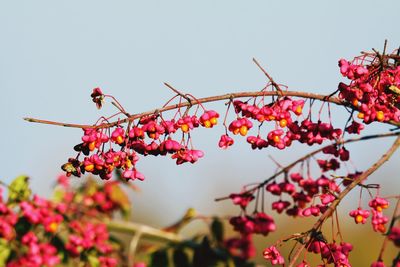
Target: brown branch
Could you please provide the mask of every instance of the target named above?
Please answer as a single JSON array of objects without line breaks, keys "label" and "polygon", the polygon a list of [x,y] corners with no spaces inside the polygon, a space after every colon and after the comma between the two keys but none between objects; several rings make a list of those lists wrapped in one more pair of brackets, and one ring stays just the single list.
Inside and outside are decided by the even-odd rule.
[{"label": "brown branch", "polygon": [[[287,172],[296,165],[301,162],[302,162],[308,158],[309,158],[320,152],[324,149],[332,145],[333,144],[343,144],[355,142],[368,140],[372,139],[388,137],[399,136],[400,132],[396,132],[394,133],[390,132],[390,133],[371,135],[355,138],[348,139],[341,141],[335,142],[331,144],[322,147],[307,154],[286,166],[284,167],[279,171],[259,184],[243,192],[241,192],[241,194],[245,194],[254,192],[254,191],[263,187],[271,181],[283,173]],[[230,199],[229,195],[224,197],[216,198],[215,201],[220,201]]]},{"label": "brown branch", "polygon": [[[400,60],[400,55],[398,54],[385,54],[387,55],[382,55],[383,57],[392,59],[396,60]],[[376,52],[367,52],[363,51],[365,52],[361,52],[361,54],[371,56],[376,56]]]},{"label": "brown branch", "polygon": [[[332,103],[343,106],[352,107],[351,104],[336,97],[323,95],[319,94],[295,91],[284,91],[280,92],[276,91],[259,91],[257,92],[241,92],[208,97],[200,98],[196,100],[199,103],[203,103],[214,102],[224,100],[231,100],[235,98],[253,97],[266,96],[289,96],[300,97],[309,99],[313,99],[327,102]],[[92,125],[78,124],[58,122],[46,120],[31,118],[23,118],[27,121],[36,123],[67,127],[78,128],[107,128],[115,126],[144,117],[145,116],[151,115],[166,111],[172,110],[183,107],[191,106],[192,102],[183,102],[179,104],[170,105],[162,108],[149,111],[141,113],[131,115],[124,119],[109,123],[98,125]],[[390,121],[386,123],[396,126],[400,126],[400,122]]]},{"label": "brown branch", "polygon": [[[280,93],[276,91],[267,91],[269,92],[261,91],[256,92],[241,92],[208,97],[196,99],[200,103],[205,103],[238,98],[248,97],[271,96],[279,95],[288,96],[301,97],[311,99],[315,99],[332,103],[339,105],[346,106],[350,106],[350,104],[335,97],[330,97],[328,98],[324,95],[304,92],[292,91],[284,91]],[[145,116],[152,115],[156,113],[167,111],[171,110],[192,105],[192,102],[183,102],[179,104],[170,105],[162,108],[149,111],[137,114],[133,114],[127,118],[117,121],[109,123],[98,125],[92,125],[78,124],[58,122],[46,120],[31,118],[24,118],[25,121],[31,122],[60,126],[76,128],[106,128],[116,126],[120,124],[135,120]],[[391,124],[400,126],[400,123],[396,124]]]},{"label": "brown branch", "polygon": [[323,224],[333,213],[341,201],[351,190],[368,177],[387,161],[400,146],[400,137],[397,137],[393,144],[387,152],[375,163],[368,169],[364,172],[356,179],[341,192],[337,198],[332,203],[328,208],[320,217],[316,223],[313,226],[311,230],[307,232],[308,234],[304,239],[302,244],[296,251],[288,266],[288,267],[292,267],[296,262],[304,248],[309,245],[312,240],[312,234],[316,232],[321,228]]}]

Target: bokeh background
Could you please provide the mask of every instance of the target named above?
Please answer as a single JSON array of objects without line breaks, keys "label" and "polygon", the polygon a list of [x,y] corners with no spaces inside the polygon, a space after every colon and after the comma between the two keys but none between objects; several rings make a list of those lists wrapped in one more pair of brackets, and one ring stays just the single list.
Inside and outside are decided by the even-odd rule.
[{"label": "bokeh background", "polygon": [[[6,183],[19,174],[29,174],[35,191],[42,195],[49,196],[56,177],[61,171],[60,166],[74,153],[73,146],[79,142],[83,131],[76,129],[34,124],[23,121],[22,117],[32,117],[58,121],[91,124],[100,116],[112,114],[113,108],[109,105],[99,112],[88,96],[94,87],[101,87],[104,92],[115,95],[131,114],[158,108],[174,94],[162,84],[167,81],[183,92],[189,92],[197,97],[260,89],[266,84],[265,78],[250,59],[256,57],[278,82],[288,85],[290,90],[307,91],[328,94],[335,90],[339,81],[343,80],[336,65],[339,58],[351,58],[363,50],[382,49],[384,40],[388,39],[388,50],[395,50],[400,44],[400,31],[397,21],[400,2],[395,0],[382,2],[370,1],[169,1],[11,1],[1,0],[0,5],[0,108],[1,126],[0,179]],[[134,206],[133,220],[158,227],[169,224],[182,215],[189,206],[203,214],[233,215],[239,211],[229,203],[216,203],[213,198],[239,191],[242,185],[266,179],[277,168],[268,155],[285,165],[311,149],[296,145],[289,151],[266,150],[253,152],[243,139],[236,139],[236,145],[227,151],[220,150],[216,144],[224,129],[220,127],[214,130],[197,131],[194,136],[195,146],[205,151],[207,156],[194,165],[178,166],[167,158],[146,157],[140,161],[138,167],[146,176],[145,182],[135,182],[142,191],[132,195]],[[351,258],[360,260],[357,266],[366,266],[376,257],[377,251],[366,253],[368,247],[380,245],[382,238],[372,234],[370,226],[351,228],[353,222],[344,215],[358,204],[358,193],[353,193],[339,209],[343,214],[343,231],[346,239],[368,235],[368,240],[359,242]],[[349,146],[355,169],[364,170],[389,147],[391,140],[386,139]],[[399,152],[369,180],[383,183],[382,195],[399,194]],[[306,225],[293,220],[285,221],[278,225],[289,232],[306,230]],[[344,127],[345,114],[334,110],[335,127]],[[391,127],[371,125],[364,134],[388,131]],[[267,239],[259,239],[262,248],[283,234],[279,232]],[[223,112],[223,103],[208,106]]]}]

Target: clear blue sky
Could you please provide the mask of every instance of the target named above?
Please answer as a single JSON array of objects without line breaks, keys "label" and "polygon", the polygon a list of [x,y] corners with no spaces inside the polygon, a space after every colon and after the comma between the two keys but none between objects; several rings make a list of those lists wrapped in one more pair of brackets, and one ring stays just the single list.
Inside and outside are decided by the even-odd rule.
[{"label": "clear blue sky", "polygon": [[[264,76],[251,61],[252,57],[258,58],[276,80],[289,86],[290,90],[306,90],[325,94],[333,92],[341,79],[336,62],[341,57],[350,58],[363,50],[382,49],[384,39],[388,39],[390,50],[400,46],[400,29],[398,25],[399,1],[138,1],[2,1],[0,3],[0,65],[1,167],[0,179],[7,182],[21,173],[30,174],[34,190],[46,195],[60,171],[60,165],[74,154],[72,147],[80,140],[81,130],[27,123],[21,119],[26,116],[59,121],[91,124],[103,113],[96,109],[89,97],[92,88],[99,86],[105,91],[116,96],[130,113],[145,111],[161,106],[173,94],[161,84],[166,81],[183,91],[201,97],[239,91],[258,90],[265,85]],[[144,192],[134,197],[137,220],[147,222],[151,216],[161,225],[169,222],[180,215],[187,207],[193,206],[205,213],[217,212],[231,205],[213,203],[213,198],[239,190],[241,185],[268,177],[275,170],[267,156],[271,154],[285,165],[309,148],[297,147],[290,154],[269,150],[253,153],[244,140],[228,151],[219,151],[216,144],[223,129],[197,133],[195,143],[207,156],[194,166],[175,166],[174,162],[165,158],[144,158],[138,166],[146,176],[146,181],[139,184]],[[376,149],[371,143],[359,145],[352,155],[357,166],[362,169],[375,160],[388,141],[380,141]],[[390,164],[377,174],[389,181],[398,178],[399,157],[398,152]],[[106,107],[104,112],[110,114],[111,108]]]}]

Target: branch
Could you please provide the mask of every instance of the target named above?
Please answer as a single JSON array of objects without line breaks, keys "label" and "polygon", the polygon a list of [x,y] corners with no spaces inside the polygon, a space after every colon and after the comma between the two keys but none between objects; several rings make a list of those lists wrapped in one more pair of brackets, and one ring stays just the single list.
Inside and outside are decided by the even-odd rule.
[{"label": "branch", "polygon": [[[261,91],[256,92],[243,92],[200,98],[197,101],[200,103],[205,103],[231,99],[236,98],[250,97],[269,96],[290,96],[301,97],[309,99],[315,99],[332,103],[339,105],[352,107],[350,104],[335,97],[328,97],[324,95],[318,94],[294,91],[284,91],[280,92],[276,91]],[[193,104],[190,102],[183,102],[179,104],[170,105],[162,108],[149,111],[137,114],[133,114],[126,118],[121,120],[109,123],[98,125],[91,125],[77,124],[58,122],[51,121],[32,118],[24,118],[25,121],[31,122],[60,126],[76,128],[107,128],[111,127],[146,116],[155,114],[161,112],[177,109],[183,107],[190,106]],[[394,125],[400,126],[400,123],[390,123]]]},{"label": "branch", "polygon": [[[319,94],[296,91],[259,91],[257,92],[243,92],[220,95],[216,96],[206,97],[197,99],[197,103],[203,103],[214,102],[224,100],[231,100],[235,98],[253,97],[268,96],[291,96],[317,100],[323,101],[336,104],[342,106],[354,108],[351,104],[336,97],[323,95]],[[177,109],[183,107],[192,106],[192,101],[184,102],[179,104],[171,105],[162,108],[149,111],[141,113],[131,115],[124,119],[109,123],[98,125],[92,125],[78,124],[58,122],[46,120],[31,118],[22,118],[27,121],[30,122],[59,126],[77,128],[107,128],[112,127],[141,118],[145,116],[151,115],[166,111]],[[400,127],[400,122],[393,121],[389,121],[386,123],[396,126]]]},{"label": "branch", "polygon": [[309,232],[304,239],[304,241],[300,247],[296,251],[288,266],[288,267],[292,267],[295,263],[299,257],[304,248],[312,241],[312,234],[319,230],[324,222],[332,215],[341,201],[351,190],[368,177],[387,161],[400,146],[400,135],[395,141],[388,151],[375,163],[368,169],[364,172],[356,179],[341,192],[337,198],[332,203],[329,207],[320,217]]},{"label": "branch", "polygon": [[[400,132],[394,132],[396,133],[391,133],[371,135],[361,137],[357,138],[353,138],[341,141],[324,146],[312,152],[307,154],[288,165],[284,167],[279,171],[261,183],[243,192],[241,192],[241,194],[245,194],[254,192],[254,191],[263,187],[267,184],[272,180],[283,173],[287,172],[296,165],[301,162],[302,162],[308,158],[320,152],[324,149],[332,145],[333,144],[343,144],[355,142],[368,140],[372,139],[388,137],[399,136]],[[230,199],[229,195],[224,197],[216,198],[215,201],[220,201]]]},{"label": "branch", "polygon": [[106,222],[107,228],[111,231],[119,232],[133,235],[130,241],[128,251],[128,256],[129,266],[132,266],[134,262],[136,252],[139,242],[141,238],[154,240],[159,241],[171,242],[175,243],[180,242],[183,240],[180,236],[174,233],[168,232],[151,227],[147,225],[140,224],[131,222],[113,220]]},{"label": "branch", "polygon": [[[384,58],[387,58],[395,60],[400,60],[400,56],[397,52],[397,54],[388,54],[380,55]],[[363,51],[365,52],[361,52],[362,55],[373,56],[377,56],[376,52],[367,52]],[[399,52],[400,50],[400,49],[398,50]]]},{"label": "branch", "polygon": [[128,253],[128,258],[129,266],[133,266],[134,265],[135,255],[137,249],[142,233],[139,231],[135,233],[131,240],[129,244]]},{"label": "branch", "polygon": [[174,233],[163,231],[149,226],[131,222],[117,221],[114,220],[106,222],[108,229],[112,231],[132,234],[134,235],[140,233],[143,238],[145,238],[170,242],[179,242],[183,239],[178,235]]}]

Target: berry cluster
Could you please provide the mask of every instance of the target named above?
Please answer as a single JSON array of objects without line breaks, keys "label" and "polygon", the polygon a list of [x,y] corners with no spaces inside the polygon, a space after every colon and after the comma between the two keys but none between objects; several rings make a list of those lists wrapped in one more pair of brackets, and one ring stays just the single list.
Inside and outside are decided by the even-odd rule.
[{"label": "berry cluster", "polygon": [[388,208],[389,204],[389,202],[385,199],[380,197],[376,197],[369,202],[369,206],[371,207],[372,217],[372,224],[374,231],[378,231],[384,233],[386,232],[386,229],[385,224],[390,220],[383,214],[383,210]]},{"label": "berry cluster", "polygon": [[248,216],[239,216],[230,218],[230,223],[234,228],[234,230],[239,232],[244,235],[249,234],[261,234],[265,236],[272,232],[276,230],[276,226],[274,221],[272,217],[263,212],[255,212],[252,216],[246,215]]},{"label": "berry cluster", "polygon": [[31,231],[22,236],[21,241],[21,246],[20,248],[22,251],[27,250],[19,258],[11,261],[7,265],[7,267],[18,267],[23,266],[36,267],[47,266],[51,267],[60,264],[61,259],[57,253],[57,248],[53,245],[49,243],[44,243],[40,242],[38,237],[35,233]]},{"label": "berry cluster", "polygon": [[[328,172],[334,171],[340,167],[340,161],[344,161],[348,160],[348,156],[344,157],[343,154],[349,153],[343,146],[339,148],[336,144],[325,148],[323,152],[330,155],[331,159],[325,160],[317,159],[316,161],[321,170],[322,174],[319,178],[313,179],[309,174],[306,178],[299,172],[286,173],[284,177],[283,181],[279,182],[274,178],[263,187],[258,187],[253,190],[246,190],[241,193],[232,194],[229,196],[234,204],[240,206],[242,215],[230,218],[230,223],[236,231],[240,232],[242,236],[254,234],[261,234],[265,235],[276,230],[276,226],[273,218],[264,212],[255,212],[250,215],[246,213],[246,209],[252,201],[256,201],[255,206],[257,211],[259,198],[255,196],[255,192],[257,195],[264,194],[256,190],[263,190],[263,188],[272,195],[279,196],[278,200],[272,202],[272,209],[279,213],[285,212],[288,216],[299,217],[318,216],[325,212],[329,204],[336,199],[337,194],[341,192],[341,186],[346,186],[344,183],[345,179],[328,178]],[[321,254],[325,261],[333,263],[342,264],[348,263],[348,251],[346,246],[341,247],[334,244],[323,244],[327,247]],[[270,261],[273,265],[284,264],[283,258],[279,253],[274,245],[264,250],[264,258]],[[330,256],[325,251],[331,249],[335,252]],[[303,264],[297,266],[307,266],[305,261]],[[319,198],[320,204],[314,202]],[[287,195],[289,199],[285,198]]]},{"label": "berry cluster", "polygon": [[386,231],[386,225],[389,220],[383,213],[383,210],[388,208],[389,202],[384,198],[378,197],[373,198],[375,199],[370,200],[369,205],[372,210],[364,210],[360,207],[356,210],[350,211],[349,215],[354,218],[355,222],[358,224],[360,223],[365,224],[367,219],[372,212],[372,218],[371,222],[372,224],[373,230],[378,232],[385,233]]},{"label": "berry cluster", "polygon": [[[148,156],[146,155],[161,156],[171,155],[171,158],[176,160],[176,164],[182,164],[187,162],[194,163],[204,155],[202,151],[194,149],[188,145],[191,141],[190,133],[196,128],[200,126],[207,128],[211,128],[216,125],[219,117],[218,113],[212,110],[205,111],[199,118],[195,115],[188,115],[186,111],[183,115],[179,110],[171,120],[165,120],[161,114],[157,114],[141,117],[133,127],[130,122],[126,129],[119,125],[113,129],[109,128],[102,128],[102,124],[108,123],[106,119],[102,119],[99,124],[92,128],[83,129],[84,133],[82,137],[82,142],[74,147],[78,154],[75,158],[70,158],[67,163],[62,166],[67,176],[73,175],[78,177],[84,173],[91,173],[95,175],[99,175],[102,179],[110,179],[114,170],[118,169],[122,171],[122,176],[127,179],[134,179],[144,180],[144,175],[136,169],[136,164],[139,159],[139,155]],[[108,96],[103,94],[99,88],[94,88],[92,95],[94,103],[100,103]],[[178,141],[173,139],[175,132],[177,135],[180,131],[183,137]],[[83,161],[79,160],[80,153],[85,155]],[[175,117],[179,115],[179,119]]]},{"label": "berry cluster", "polygon": [[[342,188],[347,186],[357,178],[361,173],[360,172],[350,173],[343,177],[329,174],[341,168],[341,162],[349,161],[350,153],[343,145],[333,144],[322,149],[322,153],[329,155],[329,159],[316,159],[316,162],[319,167],[322,174],[317,179],[313,179],[308,170],[306,178],[301,172],[284,172],[284,179],[278,182],[276,176],[259,185],[249,190],[245,190],[241,193],[231,194],[229,197],[235,205],[239,205],[242,211],[242,215],[231,218],[230,222],[234,229],[244,235],[261,233],[265,235],[275,230],[276,226],[272,217],[262,212],[265,218],[263,226],[264,232],[257,230],[260,229],[258,225],[257,216],[260,212],[255,212],[251,215],[247,215],[246,208],[255,200],[255,206],[257,211],[259,198],[254,195],[258,196],[263,188],[272,195],[279,196],[278,200],[272,202],[272,209],[279,213],[286,212],[288,216],[298,217],[319,216],[328,209],[328,205],[334,201],[342,190]],[[334,242],[330,244],[325,241],[318,241],[319,250],[314,247],[318,244],[314,242],[310,244],[309,249],[316,253],[320,254],[326,263],[333,263],[339,266],[350,266],[348,259],[348,255],[352,248],[351,244],[343,243],[339,245]],[[358,223],[365,223],[371,212],[373,214],[372,223],[373,229],[382,233],[386,231],[385,225],[389,219],[383,215],[382,210],[388,207],[388,201],[380,197],[376,197],[370,201],[371,211],[359,209],[350,212],[350,216]],[[271,261],[272,265],[279,264],[283,264],[283,259],[274,246],[264,249],[264,258]],[[303,261],[299,266],[307,266],[307,262]],[[316,202],[319,198],[320,203]]]},{"label": "berry cluster", "polygon": [[2,188],[0,188],[0,238],[2,238],[8,241],[9,241],[15,238],[16,232],[15,234],[14,228],[18,220],[18,215],[14,212],[12,208],[7,205],[4,202],[2,198]]},{"label": "berry cluster", "polygon": [[[281,150],[291,145],[293,141],[297,141],[301,143],[305,143],[309,145],[320,144],[325,140],[334,140],[339,139],[342,134],[342,129],[334,128],[331,123],[324,123],[319,120],[313,123],[309,116],[300,122],[296,120],[292,117],[302,115],[305,101],[301,99],[296,101],[289,97],[281,97],[269,104],[250,104],[238,100],[232,101],[238,118],[229,124],[228,130],[235,135],[239,134],[242,136],[246,136],[248,132],[253,126],[254,123],[259,123],[260,126],[269,121],[274,122],[274,129],[269,131],[264,139],[259,133],[257,136],[248,136],[247,141],[253,149],[262,149],[270,146],[275,147]],[[224,149],[232,145],[235,141],[226,134],[221,136],[219,146]],[[253,101],[256,103],[256,99]]]},{"label": "berry cluster", "polygon": [[[311,176],[305,177],[299,172],[293,172],[285,177],[284,181],[278,183],[274,180],[266,185],[265,188],[270,194],[281,197],[279,200],[272,202],[272,209],[277,211],[279,213],[286,211],[287,215],[296,217],[297,216],[303,217],[314,216],[318,216],[326,210],[329,203],[336,199],[336,194],[341,192],[340,186],[335,178],[328,178],[327,175],[323,174],[317,179],[313,179]],[[328,161],[324,160],[317,160],[322,172],[326,172],[336,170],[339,162],[334,159]],[[321,204],[313,204],[316,198],[320,200]],[[291,201],[281,199],[285,195],[289,197]],[[306,206],[311,203],[311,205]]]},{"label": "berry cluster", "polygon": [[11,243],[18,243],[20,247],[16,257],[12,261],[8,262],[7,267],[26,266],[38,267],[43,266],[55,266],[61,262],[61,259],[54,244],[45,241],[39,240],[38,236],[32,231],[18,231],[21,226],[21,222],[25,221],[33,228],[42,227],[44,233],[54,235],[58,229],[59,224],[64,220],[62,214],[64,210],[63,205],[56,205],[35,195],[32,200],[27,200],[17,203],[20,211],[13,209],[14,205],[8,201],[6,204],[2,199],[0,194],[0,244],[4,239]]},{"label": "berry cluster", "polygon": [[[322,260],[328,264],[335,264],[335,266],[343,266],[350,267],[351,265],[348,258],[350,253],[353,249],[353,247],[350,243],[342,242],[338,244],[334,242],[332,243],[327,243],[323,241],[313,240],[306,249],[310,252],[321,255]],[[326,266],[324,264],[318,266]]]},{"label": "berry cluster", "polygon": [[[120,247],[110,237],[107,227],[102,221],[111,218],[114,211],[125,211],[128,200],[116,181],[108,182],[101,186],[90,180],[80,188],[70,188],[66,176],[59,176],[56,192],[57,200],[48,200],[35,195],[31,196],[25,177],[19,177],[10,185],[10,192],[15,189],[15,196],[11,194],[7,202],[3,201],[0,193],[0,250],[10,252],[12,256],[5,262],[7,267],[26,266],[33,267],[50,266],[57,266],[62,262],[69,263],[78,258],[80,262],[94,264],[93,258],[96,258],[96,266],[105,267],[114,267],[121,263]],[[0,266],[9,256],[0,258]]]},{"label": "berry cluster", "polygon": [[234,204],[240,206],[244,215],[233,217],[230,218],[229,222],[233,227],[234,230],[240,233],[240,238],[233,238],[228,240],[225,245],[229,249],[227,250],[239,251],[242,258],[247,259],[255,255],[255,248],[253,244],[252,237],[253,234],[261,234],[265,236],[272,232],[276,231],[276,225],[273,218],[264,212],[260,212],[254,211],[251,215],[247,215],[246,210],[249,203],[254,200],[253,194],[249,193],[242,193],[238,194],[231,194],[230,197]]},{"label": "berry cluster", "polygon": [[[94,224],[90,222],[83,222],[75,220],[70,222],[68,227],[71,229],[71,233],[65,246],[67,251],[74,257],[80,256],[81,252],[87,250],[94,250],[98,251],[100,255],[107,255],[113,251],[112,246],[108,243],[109,235],[105,224],[99,223]],[[118,260],[114,259],[111,259],[116,263],[112,266],[116,266]]]},{"label": "berry cluster", "polygon": [[[350,243],[342,242],[338,244],[334,242],[332,243],[327,243],[324,241],[313,240],[307,247],[308,251],[316,254],[320,254],[321,258],[324,262],[316,267],[320,267],[327,266],[327,264],[334,264],[335,266],[350,267],[349,258],[348,260],[349,254],[352,251],[353,247]],[[285,264],[284,259],[280,253],[275,246],[271,246],[263,250],[263,255],[265,259],[270,261],[272,265],[281,265]],[[306,267],[310,266],[305,259],[299,264],[295,267]]]},{"label": "berry cluster", "polygon": [[62,215],[67,210],[65,204],[55,204],[47,200],[35,195],[32,201],[24,201],[20,203],[20,207],[22,212],[22,216],[27,219],[27,221],[33,225],[43,225],[46,232],[51,233],[56,233],[60,224],[64,220]]},{"label": "berry cluster", "polygon": [[255,256],[256,254],[256,249],[253,243],[252,236],[251,234],[245,234],[238,237],[236,237],[230,238],[224,241],[224,247],[228,250],[230,254],[240,258],[241,259],[246,260],[251,258]]},{"label": "berry cluster", "polygon": [[392,120],[396,122],[400,122],[400,66],[394,63],[390,63],[389,60],[383,60],[384,56],[363,55],[355,58],[352,62],[342,59],[339,62],[340,71],[343,76],[351,80],[350,84],[340,83],[338,88],[340,92],[339,97],[347,101],[359,112],[358,117],[368,124],[374,121],[385,122]]},{"label": "berry cluster", "polygon": [[[82,142],[73,148],[79,153],[75,158],[71,158],[62,167],[68,176],[72,175],[77,176],[87,172],[99,176],[103,179],[110,179],[113,170],[120,169],[124,178],[144,180],[144,175],[135,168],[140,155],[166,156],[171,155],[178,165],[188,162],[193,163],[204,156],[203,151],[192,148],[191,132],[200,126],[207,128],[213,128],[217,123],[219,115],[216,111],[204,109],[203,105],[198,101],[196,113],[190,116],[189,111],[190,106],[183,114],[179,107],[172,119],[165,119],[162,112],[157,112],[151,115],[139,116],[136,122],[130,121],[125,129],[120,125],[112,127],[105,126],[108,122],[108,118],[101,118],[95,126],[83,129]],[[272,98],[272,102],[264,105],[265,97],[258,101],[254,97],[254,104],[237,100],[230,100],[234,107],[237,118],[226,127],[226,134],[222,135],[219,142],[219,147],[226,149],[235,142],[228,134],[228,131],[235,135],[247,136],[254,123],[259,123],[258,136],[248,135],[247,141],[253,149],[261,149],[270,146],[283,149],[291,145],[294,140],[309,145],[320,144],[325,140],[339,140],[342,134],[342,130],[320,120],[313,122],[311,118],[311,110],[305,119],[299,120],[298,117],[303,114],[305,99],[295,100],[287,96],[281,96],[276,99]],[[100,108],[105,98],[109,97],[115,99],[111,96],[103,94],[100,88],[95,88],[91,96],[94,101]],[[268,121],[273,122],[274,128],[263,137],[259,134],[261,126]],[[345,130],[353,133],[358,132],[363,128],[354,123]],[[342,160],[348,156],[347,151],[342,148],[338,152]],[[122,111],[110,117],[116,116],[121,113],[127,114],[123,108],[118,103],[118,108]],[[196,115],[200,106],[205,112],[199,117]],[[174,135],[180,134],[181,140],[174,139]],[[78,159],[82,153],[84,156],[83,160]],[[270,87],[270,83],[264,90]]]},{"label": "berry cluster", "polygon": [[395,226],[391,228],[391,230],[388,235],[388,238],[393,241],[394,244],[398,247],[400,247],[400,226],[398,225],[399,226]]},{"label": "berry cluster", "polygon": [[[323,153],[331,155],[332,159],[326,160],[317,159],[316,160],[323,174],[317,179],[313,179],[309,175],[307,179],[299,172],[285,173],[284,180],[278,183],[275,178],[268,182],[265,186],[266,191],[275,196],[279,196],[279,200],[272,202],[272,209],[279,213],[286,211],[286,215],[300,217],[319,216],[327,210],[329,204],[333,202],[341,191],[341,188],[347,186],[362,173],[357,172],[348,174],[346,177],[339,177],[335,176],[328,178],[327,172],[334,171],[340,167],[340,161],[346,161],[350,158],[348,156],[342,157],[343,153],[349,154],[343,147],[339,148],[336,145],[328,146],[323,149]],[[352,245],[343,242],[339,244],[334,243],[328,243],[324,238],[316,239],[307,246],[308,251],[321,255],[325,265],[326,264],[332,263],[336,266],[351,266],[348,259],[349,253],[352,249]],[[360,207],[356,210],[351,211],[349,215],[354,218],[355,222],[364,224],[372,212],[372,225],[374,230],[385,234],[388,219],[383,213],[384,209],[388,208],[389,202],[384,198],[378,196],[370,200],[369,205],[371,210],[364,210]],[[255,213],[251,216],[247,215],[243,215],[231,218],[230,223],[233,225],[234,229],[244,235],[248,234],[261,233],[265,235],[275,230],[275,226],[273,218],[263,213],[264,217],[267,218],[264,222],[264,232],[257,231],[257,215],[261,213]],[[236,194],[231,194],[230,198],[234,204],[241,207],[242,213],[246,214],[246,207],[256,199],[255,207],[258,207],[257,198],[253,196],[256,191],[259,196],[258,190],[263,190],[259,186],[253,190],[249,190]],[[284,264],[283,258],[274,246],[264,249],[264,258],[269,261],[274,265]],[[389,236],[395,243],[399,241],[399,236],[398,231],[394,228]],[[307,262],[303,261],[298,267],[309,266]],[[289,196],[291,200],[282,198],[284,195]],[[319,199],[320,204],[315,204],[315,199]]]},{"label": "berry cluster", "polygon": [[[252,149],[262,149],[272,147],[282,150],[292,145],[295,141],[311,146],[320,145],[325,141],[334,141],[328,146],[320,150],[329,157],[315,160],[319,173],[315,176],[311,175],[310,162],[315,153],[309,155],[302,159],[300,172],[292,171],[293,166],[281,169],[279,173],[285,175],[280,181],[277,175],[251,188],[229,196],[233,203],[241,208],[241,215],[231,218],[229,222],[242,236],[226,241],[225,246],[232,251],[236,251],[241,258],[246,259],[253,255],[252,234],[266,235],[276,230],[275,220],[264,212],[264,194],[269,193],[279,198],[270,203],[274,211],[296,217],[331,215],[329,207],[335,207],[348,190],[342,189],[356,186],[354,182],[362,174],[356,171],[345,176],[337,176],[336,172],[350,159],[350,152],[344,146],[343,138],[345,133],[360,134],[366,125],[354,120],[353,111],[358,111],[358,118],[366,124],[376,121],[383,122],[400,122],[400,68],[398,60],[376,53],[364,55],[356,58],[351,62],[341,59],[339,65],[341,74],[351,80],[350,84],[340,83],[338,87],[340,102],[330,97],[310,97],[308,115],[303,114],[305,99],[295,99],[286,95],[272,79],[263,90],[246,101],[230,98],[224,120],[225,133],[221,136],[218,144],[220,148],[226,149],[234,144],[233,135],[245,137]],[[84,128],[82,142],[73,148],[79,153],[76,157],[70,159],[62,167],[68,176],[89,173],[99,176],[103,179],[110,179],[114,170],[119,170],[126,180],[144,180],[144,175],[135,168],[140,156],[170,156],[178,165],[189,162],[194,163],[204,156],[203,151],[194,149],[192,142],[192,132],[198,127],[211,128],[218,124],[219,114],[215,111],[205,109],[200,101],[189,94],[183,94],[169,86],[177,94],[162,107],[161,111],[132,116],[111,96],[103,94],[100,88],[95,88],[90,97],[99,109],[106,98],[112,98],[120,112],[108,118],[102,118],[92,127]],[[325,264],[333,263],[337,266],[349,266],[348,256],[353,246],[343,242],[339,244],[311,237],[311,241],[306,244],[308,251],[320,254]],[[348,213],[357,224],[365,224],[371,213],[373,230],[384,234],[389,219],[381,212],[388,207],[387,199],[376,197],[369,202],[370,210],[365,210],[360,207]],[[75,231],[69,241],[69,247],[79,250],[97,249],[99,254],[107,254],[107,246],[100,243],[108,240],[108,236],[101,231],[97,233],[96,227],[87,233],[72,225]],[[118,208],[120,203],[109,197],[110,193],[97,193],[83,200],[87,203],[94,203],[96,212],[109,212]],[[346,124],[341,128],[333,127],[329,103],[332,102],[353,108]],[[284,264],[284,260],[274,245],[264,250],[264,258],[271,261],[273,265]],[[48,214],[50,222],[42,222],[47,232],[51,232],[59,222],[54,214]],[[121,114],[127,116],[127,126],[123,127],[119,120],[115,123],[109,123],[108,119]],[[314,99],[324,100],[316,117],[314,106]],[[321,115],[327,101],[329,122],[325,122],[321,119],[325,114]],[[227,123],[228,112],[232,105],[235,110],[235,118]],[[83,242],[95,235],[104,236],[99,242],[92,240],[89,245]],[[25,204],[24,211],[28,214],[35,214],[35,208]],[[178,110],[172,118],[166,118],[165,111],[172,109]],[[179,103],[174,106],[167,106],[175,97],[179,97]],[[256,207],[251,214],[246,211],[251,202]],[[114,261],[103,256],[103,261],[112,266]],[[395,230],[392,235],[392,240],[398,240]],[[249,135],[253,128],[257,130],[257,134]],[[308,266],[305,260],[297,266]],[[269,87],[278,92],[266,92]],[[267,95],[272,95],[270,102],[266,100]],[[192,107],[196,107],[196,112],[190,112]],[[361,190],[367,186],[359,183]],[[182,99],[186,99],[187,103],[181,103]],[[306,175],[304,165],[308,165]],[[204,112],[199,115],[200,107]],[[267,127],[265,133],[260,132]],[[180,111],[186,106],[186,111]]]}]

